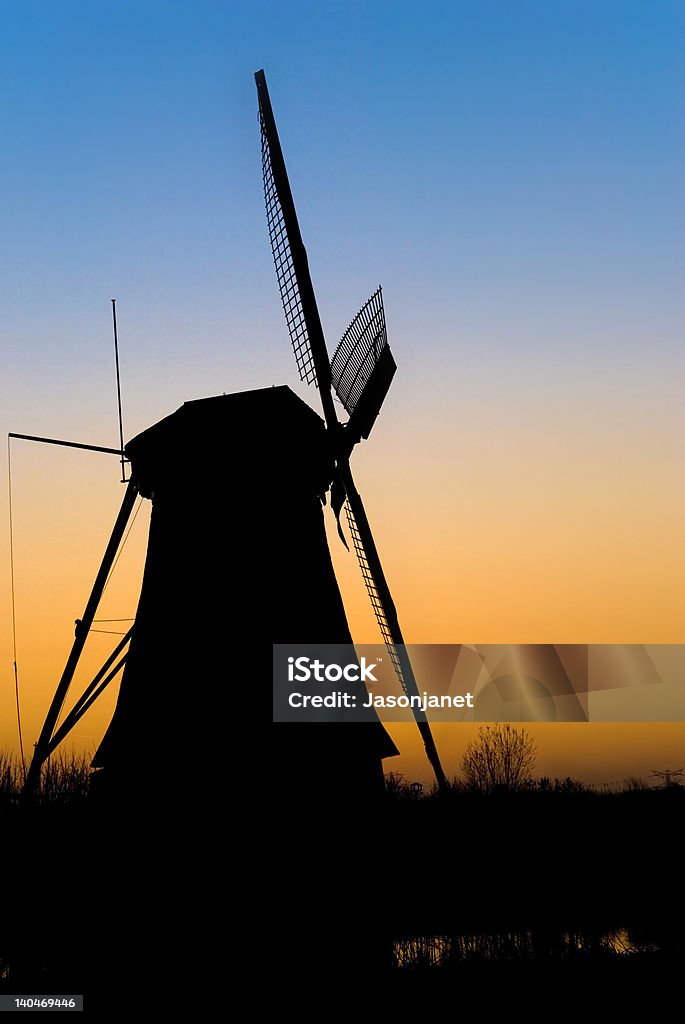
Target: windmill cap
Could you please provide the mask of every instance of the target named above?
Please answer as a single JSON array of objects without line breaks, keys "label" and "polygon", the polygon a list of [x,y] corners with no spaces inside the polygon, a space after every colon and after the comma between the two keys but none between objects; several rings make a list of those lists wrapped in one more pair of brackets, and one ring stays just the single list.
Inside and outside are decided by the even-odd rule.
[{"label": "windmill cap", "polygon": [[141,495],[150,497],[162,488],[182,487],[186,491],[190,479],[201,490],[220,484],[238,487],[263,486],[278,482],[279,486],[303,485],[319,494],[326,488],[333,474],[324,421],[287,386],[278,386],[190,401],[131,440],[125,447]]}]

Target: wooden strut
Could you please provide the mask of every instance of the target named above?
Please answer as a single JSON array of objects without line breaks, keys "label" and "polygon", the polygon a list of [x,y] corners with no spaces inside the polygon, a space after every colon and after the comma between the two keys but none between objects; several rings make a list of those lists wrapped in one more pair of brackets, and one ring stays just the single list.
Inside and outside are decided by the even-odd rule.
[{"label": "wooden strut", "polygon": [[129,642],[133,632],[132,626],[123,637],[89,684],[50,741],[48,755],[52,753],[123,667],[126,661],[125,653],[117,662],[117,659]]},{"label": "wooden strut", "polygon": [[[261,69],[255,75],[259,103],[268,140],[271,168],[287,234],[291,255],[307,329],[326,426],[331,435],[338,469],[360,536],[382,607],[399,660],[407,696],[420,695],[407,651],[395,607],[361,498],[354,483],[345,446],[344,429],[338,420],[332,393],[330,363],[308,264],[308,258],[302,238],[264,73]],[[420,708],[413,707],[414,716],[425,746],[426,754],[435,774],[439,789],[443,791],[449,787],[425,712]]]},{"label": "wooden strut", "polygon": [[35,792],[39,783],[42,764],[51,753],[54,730],[77,666],[124,532],[132,511],[138,491],[134,479],[129,479],[122,504],[82,617],[78,625],[73,645],[38,739],[22,792],[22,797],[31,797]]}]

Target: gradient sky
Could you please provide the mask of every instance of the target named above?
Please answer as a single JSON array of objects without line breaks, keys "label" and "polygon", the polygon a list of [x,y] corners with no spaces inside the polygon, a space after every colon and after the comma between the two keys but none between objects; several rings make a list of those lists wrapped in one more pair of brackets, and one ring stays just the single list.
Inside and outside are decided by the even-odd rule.
[{"label": "gradient sky", "polygon": [[[383,283],[390,340],[400,370],[372,440],[355,454],[355,466],[408,638],[415,642],[685,643],[682,357],[683,5],[678,2],[518,2],[384,3],[32,2],[3,2],[0,78],[3,111],[0,414],[3,429],[113,445],[117,438],[109,298],[118,298],[126,433],[129,438],[191,398],[296,380],[271,262],[263,210],[253,71],[266,71],[330,349],[377,283]],[[17,446],[13,450],[19,659],[29,747],[55,684],[122,494],[115,465],[102,456]],[[647,745],[663,762],[682,748],[685,728],[621,727],[621,742],[606,744],[598,727],[545,727],[541,767],[567,759],[554,773],[612,778],[631,773],[631,754]],[[100,615],[134,615],[148,509],[142,510]],[[8,582],[1,593],[0,744],[15,745]],[[376,631],[349,555],[333,546],[356,638],[375,642]],[[80,726],[75,743],[95,744],[110,712],[103,706]],[[115,638],[99,635],[89,641],[89,665],[96,666]],[[394,768],[418,773],[412,738]],[[465,733],[442,742],[461,751]],[[5,527],[0,557],[9,566]]]}]

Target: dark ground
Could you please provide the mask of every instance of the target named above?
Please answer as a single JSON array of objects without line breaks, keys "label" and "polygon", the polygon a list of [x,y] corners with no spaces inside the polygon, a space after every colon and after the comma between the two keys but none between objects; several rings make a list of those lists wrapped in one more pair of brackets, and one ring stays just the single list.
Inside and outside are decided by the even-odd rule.
[{"label": "dark ground", "polygon": [[[100,1016],[124,1012],[132,997],[149,1011],[185,1007],[193,1019],[212,1019],[237,982],[245,992],[246,978],[234,974],[238,961],[261,981],[250,989],[252,1000],[266,999],[267,990],[304,1012],[309,998],[319,1016],[328,1014],[318,992],[336,993],[336,1005],[374,989],[387,1006],[486,999],[490,1005],[549,987],[566,1002],[579,1003],[604,991],[614,1002],[677,986],[685,963],[681,861],[685,791],[679,788],[603,794],[568,788],[484,795],[456,792],[442,798],[393,797],[374,815],[299,824],[284,804],[269,813],[231,798],[211,815],[187,807],[98,809],[81,800],[24,808],[9,800],[0,809],[2,876],[5,880],[0,928],[0,993],[85,993],[87,1010]],[[393,941],[421,938],[428,946],[436,935],[449,943],[453,954],[432,967],[419,957],[413,966],[392,966]],[[630,952],[616,953],[605,938],[617,930],[629,938]]]}]

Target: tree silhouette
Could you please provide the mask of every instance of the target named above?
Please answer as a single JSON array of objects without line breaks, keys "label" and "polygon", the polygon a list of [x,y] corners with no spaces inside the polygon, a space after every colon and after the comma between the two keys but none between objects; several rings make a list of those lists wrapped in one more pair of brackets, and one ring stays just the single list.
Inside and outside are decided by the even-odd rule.
[{"label": "tree silhouette", "polygon": [[497,789],[512,791],[520,788],[531,776],[536,757],[536,747],[530,734],[524,729],[518,729],[506,722],[480,727],[477,737],[467,745],[461,764],[464,779],[468,787],[479,792],[491,792]]}]

